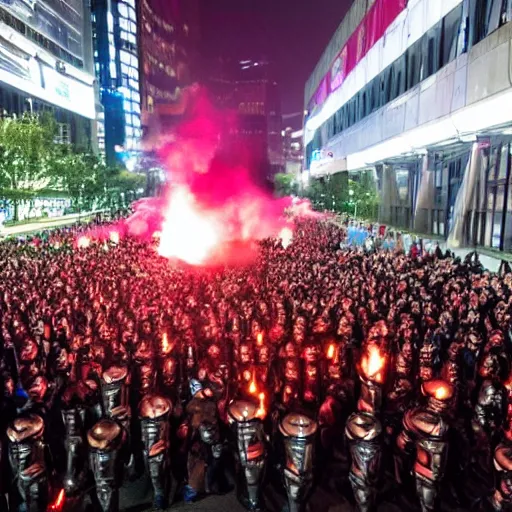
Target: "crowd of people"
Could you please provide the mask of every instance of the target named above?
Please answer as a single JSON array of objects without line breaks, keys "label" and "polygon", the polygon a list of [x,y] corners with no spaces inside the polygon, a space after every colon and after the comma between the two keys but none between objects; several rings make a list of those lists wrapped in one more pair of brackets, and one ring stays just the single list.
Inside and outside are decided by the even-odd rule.
[{"label": "crowd of people", "polygon": [[[413,258],[395,251],[364,251],[358,247],[339,248],[346,242],[347,228],[324,221],[303,220],[296,223],[292,244],[286,247],[277,239],[260,241],[258,258],[249,265],[220,268],[190,267],[158,257],[155,244],[128,238],[76,247],[76,232],[58,230],[36,243],[9,241],[0,244],[1,375],[3,383],[1,431],[4,436],[1,485],[4,509],[39,511],[48,500],[56,508],[62,503],[61,488],[67,499],[80,494],[93,480],[99,510],[116,510],[119,471],[112,469],[113,460],[120,461],[126,478],[146,469],[153,485],[156,506],[165,508],[171,471],[187,502],[226,488],[222,469],[229,457],[228,406],[235,398],[255,402],[269,438],[268,452],[279,454],[278,424],[289,412],[301,413],[318,423],[318,453],[323,462],[345,450],[344,423],[356,408],[381,418],[387,447],[398,467],[405,467],[402,483],[423,464],[426,483],[417,478],[418,499],[423,510],[434,510],[428,490],[435,489],[444,474],[432,452],[414,462],[417,453],[403,447],[403,418],[412,407],[424,404],[425,385],[437,379],[449,387],[450,408],[437,411],[457,435],[450,438],[447,463],[461,482],[470,474],[479,479],[494,508],[512,501],[512,402],[510,339],[512,296],[512,272],[488,273],[473,258],[463,262],[437,253]],[[377,347],[383,362],[375,382],[383,389],[381,405],[361,391],[361,364],[371,347]],[[499,446],[504,446],[500,485],[493,491],[491,458]],[[282,466],[281,455],[271,458],[274,469]],[[53,494],[47,496],[48,482],[53,484]]]}]

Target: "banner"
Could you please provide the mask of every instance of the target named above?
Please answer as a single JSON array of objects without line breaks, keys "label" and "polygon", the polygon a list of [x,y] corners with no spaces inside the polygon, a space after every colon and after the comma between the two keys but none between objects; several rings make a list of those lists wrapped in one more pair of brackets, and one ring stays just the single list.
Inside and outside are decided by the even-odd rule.
[{"label": "banner", "polygon": [[336,90],[341,86],[348,75],[361,61],[372,47],[384,36],[385,32],[407,5],[407,0],[376,0],[359,25],[354,31],[335,59],[328,73],[322,80],[310,103],[310,110],[324,102],[328,95]]},{"label": "banner", "polygon": [[330,92],[334,92],[335,90],[339,88],[344,81],[347,75],[347,57],[348,49],[346,45],[335,60],[331,70],[330,88]]}]

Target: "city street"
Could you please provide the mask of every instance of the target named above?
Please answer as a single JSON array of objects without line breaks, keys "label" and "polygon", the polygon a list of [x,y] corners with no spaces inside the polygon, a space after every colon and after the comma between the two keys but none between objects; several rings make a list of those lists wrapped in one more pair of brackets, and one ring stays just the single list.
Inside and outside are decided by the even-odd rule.
[{"label": "city street", "polygon": [[512,499],[512,0],[0,0],[0,512],[221,512],[483,512],[509,509]]},{"label": "city street", "polygon": [[78,222],[85,223],[89,222],[96,212],[85,212],[82,214],[71,214],[59,217],[49,218],[35,222],[22,223],[14,226],[2,227],[0,234],[1,237],[16,236],[20,236],[60,227],[72,225]]}]

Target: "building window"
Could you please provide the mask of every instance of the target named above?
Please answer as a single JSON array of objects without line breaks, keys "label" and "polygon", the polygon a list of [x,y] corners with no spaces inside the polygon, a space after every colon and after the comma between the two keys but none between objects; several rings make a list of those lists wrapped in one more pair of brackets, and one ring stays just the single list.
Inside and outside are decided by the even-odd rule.
[{"label": "building window", "polygon": [[70,124],[66,123],[58,123],[57,126],[57,133],[55,138],[55,142],[62,144],[70,144],[71,142],[71,129]]},{"label": "building window", "polygon": [[512,207],[510,180],[510,166],[511,160],[509,143],[495,144],[490,148],[482,148],[481,167],[476,199],[477,210],[474,221],[476,226],[475,240],[478,244],[495,249],[512,250]]},{"label": "building window", "polygon": [[451,11],[443,20],[443,35],[442,54],[441,56],[442,60],[441,65],[443,66],[454,60],[457,57],[458,51],[459,38],[462,26],[463,4],[461,4]]}]

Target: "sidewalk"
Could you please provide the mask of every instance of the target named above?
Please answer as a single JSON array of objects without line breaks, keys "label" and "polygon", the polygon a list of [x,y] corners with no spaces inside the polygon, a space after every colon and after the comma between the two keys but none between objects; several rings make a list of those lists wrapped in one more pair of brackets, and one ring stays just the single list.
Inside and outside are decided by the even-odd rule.
[{"label": "sidewalk", "polygon": [[59,217],[50,218],[35,222],[17,225],[9,227],[4,227],[0,233],[0,237],[5,237],[21,235],[40,231],[44,230],[73,224],[80,220],[80,222],[86,222],[97,213],[103,212],[103,210],[97,210],[99,211],[87,212],[79,214],[72,214]]}]

